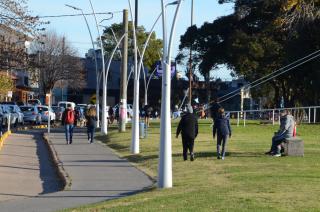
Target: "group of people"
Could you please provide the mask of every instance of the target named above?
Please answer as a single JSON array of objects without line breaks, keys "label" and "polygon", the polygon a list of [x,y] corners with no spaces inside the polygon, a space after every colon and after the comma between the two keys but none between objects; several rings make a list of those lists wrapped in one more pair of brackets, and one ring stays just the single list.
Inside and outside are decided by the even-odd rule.
[{"label": "group of people", "polygon": [[[198,122],[196,117],[193,113],[193,109],[191,105],[188,105],[186,113],[182,116],[177,128],[176,133],[176,139],[181,132],[182,137],[183,153],[183,159],[186,161],[188,158],[188,150],[190,154],[190,159],[192,162],[195,158],[193,148],[194,150],[194,141],[198,134]],[[229,119],[225,116],[225,112],[222,107],[218,107],[211,111],[214,123],[213,128],[213,138],[215,138],[217,134],[217,159],[225,160],[226,145],[228,140],[231,136],[231,128]]]},{"label": "group of people", "polygon": [[[215,100],[211,107],[211,115],[213,119],[213,129],[212,134],[214,140],[216,137],[216,143],[217,159],[221,159],[224,160],[226,155],[226,146],[229,138],[231,138],[232,132],[230,124],[229,117],[226,117],[224,108]],[[176,139],[181,132],[182,137],[183,155],[183,159],[186,161],[188,158],[188,150],[190,155],[190,159],[192,162],[195,158],[193,148],[194,150],[194,141],[198,134],[198,122],[196,117],[193,113],[193,108],[189,104],[186,113],[182,116],[177,128],[176,133]],[[272,138],[272,142],[270,150],[264,154],[271,155],[275,157],[281,157],[281,151],[283,150],[282,145],[288,138],[295,136],[295,124],[294,117],[291,115],[289,110],[283,110],[280,114],[280,127],[278,131],[274,135]]]},{"label": "group of people", "polygon": [[[73,140],[73,131],[77,121],[77,114],[71,104],[68,104],[66,110],[63,112],[62,117],[62,124],[65,128],[66,144],[72,144]],[[97,115],[96,108],[93,106],[89,106],[86,111],[84,115],[85,116],[87,129],[88,143],[93,143],[94,141],[94,134],[97,123]]]}]

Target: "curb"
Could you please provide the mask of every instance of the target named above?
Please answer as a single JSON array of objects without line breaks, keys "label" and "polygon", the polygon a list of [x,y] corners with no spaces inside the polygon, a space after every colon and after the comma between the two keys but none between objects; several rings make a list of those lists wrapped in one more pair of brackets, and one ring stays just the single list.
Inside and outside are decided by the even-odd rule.
[{"label": "curb", "polygon": [[22,132],[22,130],[37,129],[46,129],[47,127],[47,125],[40,125],[36,126],[32,126],[18,127],[17,130],[20,131],[21,130]]},{"label": "curb", "polygon": [[57,153],[52,143],[47,136],[48,135],[43,134],[43,138],[46,144],[49,151],[49,153],[57,170],[59,177],[62,180],[63,184],[63,190],[68,190],[71,188],[72,182],[72,181],[69,175],[65,170],[63,166],[63,164],[58,157]]},{"label": "curb", "polygon": [[6,140],[6,139],[11,133],[11,131],[8,131],[4,133],[0,138],[0,150],[1,150],[5,140]]}]

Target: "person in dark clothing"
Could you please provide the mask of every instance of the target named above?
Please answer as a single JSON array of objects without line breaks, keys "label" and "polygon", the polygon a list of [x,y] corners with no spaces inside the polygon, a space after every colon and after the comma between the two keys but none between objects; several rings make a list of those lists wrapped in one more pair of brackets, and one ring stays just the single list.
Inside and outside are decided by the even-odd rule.
[{"label": "person in dark clothing", "polygon": [[183,158],[186,162],[187,156],[188,151],[189,149],[190,155],[190,160],[193,161],[194,159],[194,154],[193,150],[194,146],[194,141],[198,134],[198,123],[197,119],[193,113],[193,110],[191,106],[188,106],[187,113],[181,117],[181,119],[177,128],[176,135],[177,139],[181,131],[182,136],[183,152]]},{"label": "person in dark clothing", "polygon": [[211,104],[210,110],[211,116],[213,120],[214,123],[217,118],[218,118],[219,114],[218,112],[220,108],[222,108],[218,101],[218,98],[216,98],[212,101],[214,102]]},{"label": "person in dark clothing", "polygon": [[[231,135],[231,129],[229,119],[225,117],[224,109],[222,108],[221,107],[218,111],[218,116],[216,120],[215,121],[213,128],[213,137],[215,140],[215,136],[217,133],[217,158],[220,159],[224,160],[225,156],[226,146],[228,138],[229,137],[230,139]],[[222,150],[220,154],[220,151],[221,146],[222,144]]]},{"label": "person in dark clothing", "polygon": [[63,112],[62,117],[62,125],[66,126],[65,127],[65,131],[66,141],[67,144],[72,144],[73,130],[76,122],[76,118],[75,111],[73,109],[71,104],[68,104],[66,110]]},{"label": "person in dark clothing", "polygon": [[88,143],[93,143],[94,139],[94,134],[97,122],[97,117],[96,108],[93,106],[91,106],[88,110],[85,117],[86,117],[87,123],[87,131],[88,139]]},{"label": "person in dark clothing", "polygon": [[146,104],[143,109],[144,111],[145,119],[145,123],[148,128],[149,126],[149,120],[151,116],[153,108],[152,110],[152,107]]}]

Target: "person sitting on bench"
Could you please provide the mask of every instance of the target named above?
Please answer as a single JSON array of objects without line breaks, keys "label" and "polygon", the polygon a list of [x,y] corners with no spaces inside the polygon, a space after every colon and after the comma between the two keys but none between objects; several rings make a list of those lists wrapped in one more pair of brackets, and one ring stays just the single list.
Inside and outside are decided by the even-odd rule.
[{"label": "person sitting on bench", "polygon": [[281,114],[280,121],[280,127],[278,131],[276,132],[275,133],[272,139],[272,143],[270,151],[269,151],[264,154],[268,154],[276,157],[280,157],[281,155],[281,146],[282,142],[284,142],[286,138],[290,138],[293,137],[293,133],[295,124],[294,118],[290,113],[290,111],[286,110],[281,111],[280,116]]}]

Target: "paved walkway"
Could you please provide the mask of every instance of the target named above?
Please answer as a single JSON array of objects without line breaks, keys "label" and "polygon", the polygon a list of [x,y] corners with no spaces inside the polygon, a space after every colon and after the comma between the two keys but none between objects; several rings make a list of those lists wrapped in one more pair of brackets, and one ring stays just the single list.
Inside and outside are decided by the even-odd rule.
[{"label": "paved walkway", "polygon": [[[31,140],[38,145],[35,152],[35,147],[30,148],[26,147],[26,154],[33,160],[39,160],[40,164],[32,163],[33,177],[34,183],[29,191],[25,191],[26,188],[7,193],[20,196],[17,198],[4,198],[1,200],[8,200],[0,202],[0,211],[53,211],[65,208],[76,207],[82,205],[125,196],[138,192],[148,187],[152,186],[153,182],[143,173],[135,168],[125,160],[119,159],[109,148],[98,143],[88,144],[85,133],[79,131],[75,133],[73,145],[66,145],[65,142],[64,134],[61,129],[51,134],[51,140],[59,158],[66,172],[70,175],[72,182],[71,189],[62,191],[55,191],[59,186],[54,187],[52,181],[44,181],[45,177],[40,177],[46,175],[50,168],[45,169],[41,176],[41,162],[45,159],[36,155],[41,152],[39,143],[43,144],[33,137]],[[13,157],[15,155],[21,155],[21,151],[15,150],[17,153],[8,153],[13,150],[8,150],[7,146],[12,145],[16,142],[23,142],[18,135],[14,134],[7,140],[5,145],[0,154],[0,162],[5,155],[9,154],[13,156],[12,161],[16,161],[18,157]],[[12,178],[8,179],[13,184],[20,182],[25,185],[25,180],[22,176],[21,179]],[[39,133],[31,133],[26,135],[24,143],[28,140],[27,136],[39,135]],[[51,178],[57,179],[55,173],[50,173]],[[8,166],[5,159],[1,166]],[[5,193],[0,186],[0,193]],[[17,165],[17,170],[21,171],[20,167]],[[41,188],[36,182],[41,183]],[[2,173],[0,169],[0,180]]]}]

